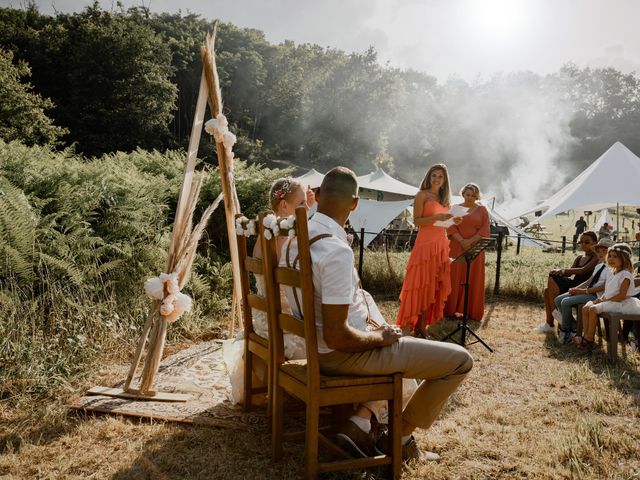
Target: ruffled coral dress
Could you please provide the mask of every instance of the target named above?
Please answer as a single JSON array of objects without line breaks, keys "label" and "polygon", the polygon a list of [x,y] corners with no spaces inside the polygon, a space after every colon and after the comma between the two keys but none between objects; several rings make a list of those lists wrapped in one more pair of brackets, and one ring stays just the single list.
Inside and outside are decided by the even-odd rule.
[{"label": "ruffled coral dress", "polygon": [[[420,227],[416,241],[410,256],[400,296],[401,303],[396,322],[400,327],[410,326],[415,327],[419,316],[422,311],[426,311],[425,325],[435,323],[442,319],[445,303],[451,291],[450,272],[449,241],[446,228],[430,225]],[[425,202],[420,216],[425,217],[448,212],[448,209],[435,200],[430,199]]]}]

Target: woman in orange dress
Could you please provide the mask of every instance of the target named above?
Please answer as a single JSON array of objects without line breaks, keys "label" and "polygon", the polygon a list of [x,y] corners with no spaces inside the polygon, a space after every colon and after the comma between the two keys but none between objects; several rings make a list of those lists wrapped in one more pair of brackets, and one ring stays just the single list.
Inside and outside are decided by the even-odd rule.
[{"label": "woman in orange dress", "polygon": [[[419,227],[419,232],[409,260],[400,296],[401,303],[396,322],[406,332],[412,331],[417,336],[427,337],[426,326],[440,321],[443,316],[444,306],[451,289],[450,276],[449,242],[445,227],[433,225],[438,221],[445,221],[451,219],[452,215],[448,213],[450,205],[450,189],[447,167],[443,164],[436,164],[429,169],[422,182],[414,201],[413,223]],[[457,216],[454,221],[457,225],[463,220]]]},{"label": "woman in orange dress", "polygon": [[[475,183],[467,183],[459,193],[464,199],[462,206],[468,209],[468,213],[462,218],[462,222],[449,228],[448,233],[450,240],[450,258],[456,258],[464,252],[468,250],[482,238],[490,236],[489,217],[487,209],[483,206],[477,203],[480,198],[480,189]],[[482,320],[484,313],[485,283],[485,255],[483,251],[471,263],[469,274],[468,318],[472,320]],[[452,316],[457,313],[464,314],[464,285],[466,278],[467,267],[466,262],[451,263],[451,293],[448,297],[444,312],[445,316]]]}]

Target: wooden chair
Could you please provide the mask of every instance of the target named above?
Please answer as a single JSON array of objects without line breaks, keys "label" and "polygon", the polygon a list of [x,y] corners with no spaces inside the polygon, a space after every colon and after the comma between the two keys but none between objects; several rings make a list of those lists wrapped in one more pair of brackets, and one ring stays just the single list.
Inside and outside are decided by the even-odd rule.
[{"label": "wooden chair", "polygon": [[[612,313],[604,313],[598,316],[608,323],[608,329],[609,333],[608,338],[608,351],[611,361],[617,361],[617,352],[618,334],[621,321],[627,320],[640,323],[640,315],[635,315]],[[634,323],[634,332],[637,340],[640,339],[639,332],[640,334],[640,326],[638,323]],[[633,268],[636,273],[640,273],[640,262],[633,264]],[[600,322],[598,318],[598,327]]]},{"label": "wooden chair", "polygon": [[[617,313],[603,313],[598,316],[608,323],[609,336],[608,339],[608,351],[610,360],[615,362],[617,359],[617,354],[618,334],[620,326],[620,322],[624,320],[630,320],[636,322],[640,322],[640,315],[628,315]],[[639,332],[640,328],[635,328],[635,332]],[[638,327],[637,323],[634,327]]]},{"label": "wooden chair", "polygon": [[[267,295],[267,304],[272,334],[270,338],[273,355],[272,360],[274,377],[272,415],[272,452],[275,460],[281,459],[283,452],[283,441],[305,438],[305,469],[307,478],[314,479],[321,473],[339,470],[367,468],[388,465],[391,478],[400,478],[402,462],[400,427],[402,419],[402,374],[371,376],[328,376],[320,373],[314,305],[314,292],[306,210],[300,206],[296,211],[296,223],[295,227],[299,249],[299,269],[280,267],[276,264],[275,238],[268,240],[261,234],[264,267]],[[359,403],[373,400],[387,400],[389,404],[389,425],[393,454],[360,459],[351,459],[348,454],[330,440],[319,428],[320,407]],[[283,397],[285,392],[304,402],[306,406],[306,428],[304,432],[284,434],[283,429]],[[279,293],[280,285],[301,289],[300,302],[304,318],[300,319],[283,312]],[[283,335],[285,331],[293,333],[305,339],[307,355],[306,361],[285,361]],[[320,463],[318,459],[319,442],[331,452],[346,459]],[[264,232],[263,213],[260,217],[260,231]]]},{"label": "wooden chair", "polygon": [[[267,415],[271,415],[271,389],[273,382],[271,355],[268,340],[258,335],[254,330],[252,308],[263,312],[267,315],[267,304],[264,298],[252,292],[250,288],[250,273],[257,275],[263,275],[264,269],[262,260],[248,255],[247,246],[247,238],[243,235],[236,235],[240,265],[244,337],[244,358],[245,362],[244,375],[244,390],[245,394],[244,409],[248,410],[252,408],[252,398],[255,394],[267,392]],[[255,355],[264,361],[267,369],[267,386],[253,387],[253,374],[255,362]],[[237,219],[242,215],[236,215]]]}]

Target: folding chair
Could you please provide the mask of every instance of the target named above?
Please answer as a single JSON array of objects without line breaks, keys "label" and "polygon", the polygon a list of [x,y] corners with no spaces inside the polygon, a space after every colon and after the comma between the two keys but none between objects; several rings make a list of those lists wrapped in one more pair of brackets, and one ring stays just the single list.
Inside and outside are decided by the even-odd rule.
[{"label": "folding chair", "polygon": [[[274,377],[272,415],[272,452],[275,460],[281,459],[283,452],[283,441],[305,438],[305,470],[307,479],[317,478],[318,474],[339,470],[367,468],[388,465],[391,478],[400,478],[402,461],[400,427],[402,420],[402,374],[371,376],[328,376],[320,373],[314,305],[314,292],[306,210],[301,206],[296,211],[295,230],[297,234],[299,269],[278,266],[276,262],[276,238],[266,239],[263,234],[265,213],[260,215],[260,226],[269,320],[271,327],[270,343],[273,354],[272,361]],[[392,454],[367,458],[353,459],[319,430],[319,415],[321,407],[359,403],[372,400],[387,400],[389,404],[389,425],[392,444]],[[306,430],[302,432],[288,434],[283,432],[283,397],[285,392],[304,402],[306,406]],[[307,356],[306,361],[289,361],[285,360],[283,335],[286,330],[305,339]],[[298,289],[303,318],[298,318],[283,312],[279,293],[281,286]],[[318,462],[319,442],[331,452],[346,459],[329,462]]]}]

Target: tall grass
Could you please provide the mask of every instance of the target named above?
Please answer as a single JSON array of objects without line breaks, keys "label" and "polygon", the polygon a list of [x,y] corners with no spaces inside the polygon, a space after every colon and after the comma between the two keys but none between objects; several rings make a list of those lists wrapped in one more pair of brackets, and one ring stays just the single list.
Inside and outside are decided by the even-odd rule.
[{"label": "tall grass", "polygon": [[[180,152],[146,152],[118,153],[91,160],[83,159],[71,151],[55,152],[45,147],[32,147],[0,141],[0,398],[16,402],[34,394],[48,394],[75,376],[84,374],[99,360],[111,355],[126,356],[136,341],[148,307],[142,287],[144,280],[159,273],[164,266],[172,222],[184,165],[184,154]],[[169,341],[177,337],[213,334],[218,319],[225,314],[231,290],[231,272],[220,232],[226,230],[220,216],[212,221],[186,290],[194,299],[195,310],[170,329]],[[259,209],[254,193],[268,189],[272,177],[283,173],[239,163],[235,175],[246,188],[240,189],[241,201]],[[219,192],[215,173],[206,180],[200,210]]]}]

